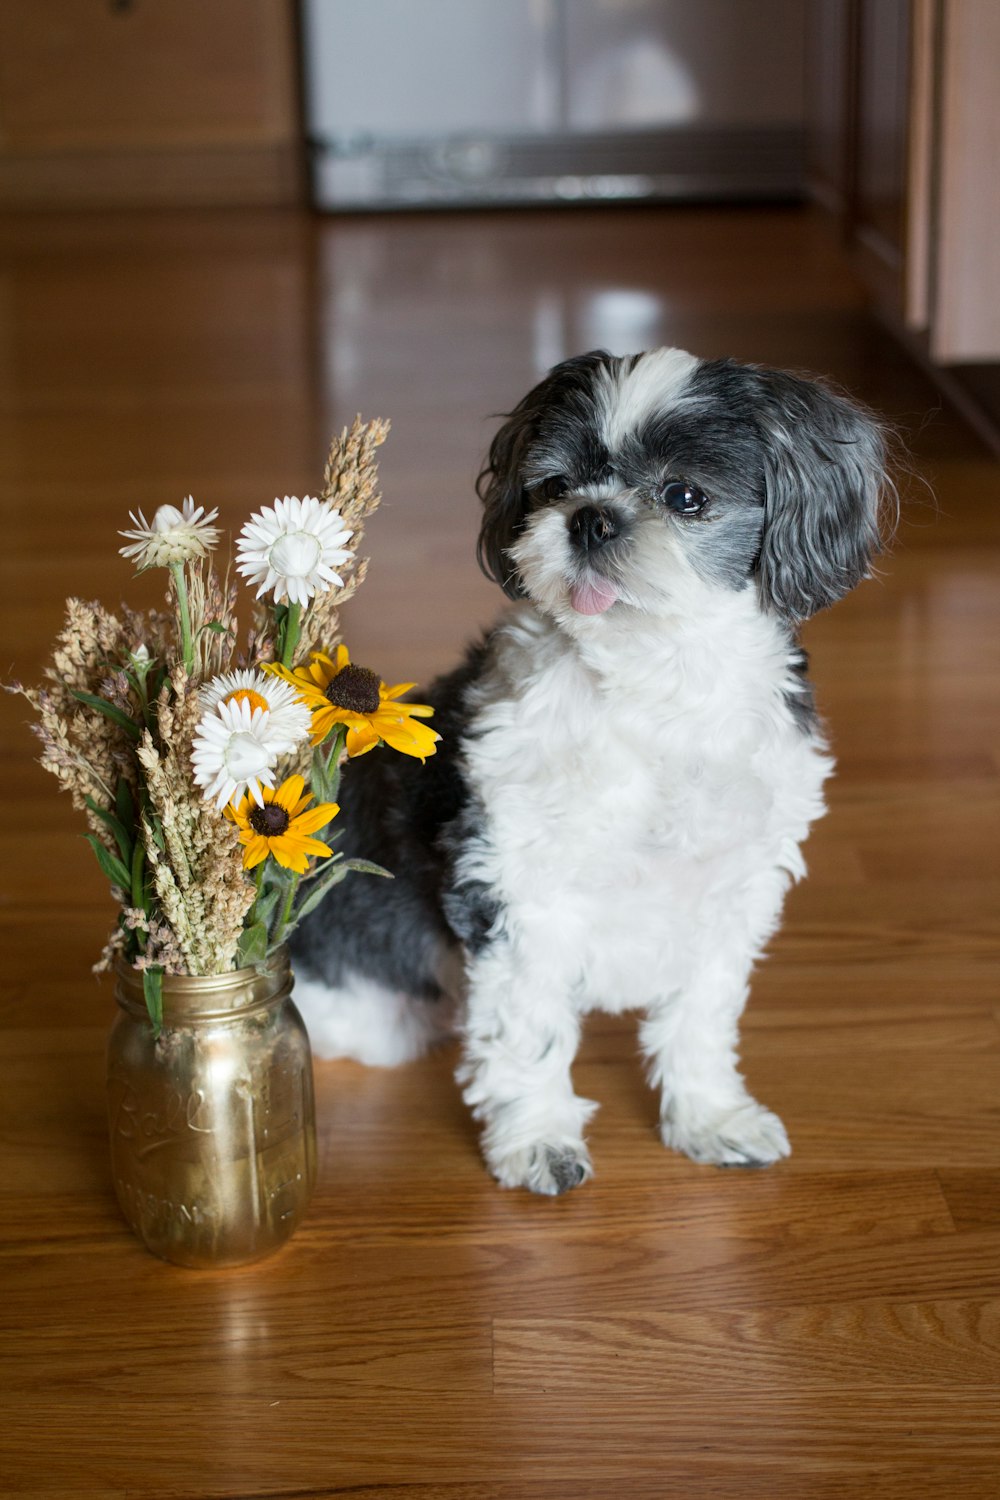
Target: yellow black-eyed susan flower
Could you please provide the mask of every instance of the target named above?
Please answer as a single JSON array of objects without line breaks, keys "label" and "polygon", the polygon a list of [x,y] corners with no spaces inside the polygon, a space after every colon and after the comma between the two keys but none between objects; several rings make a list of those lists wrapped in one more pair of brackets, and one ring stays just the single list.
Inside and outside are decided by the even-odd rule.
[{"label": "yellow black-eyed susan flower", "polygon": [[333,853],[329,846],[312,835],[326,826],[339,811],[337,803],[321,803],[311,809],[312,793],[304,793],[305,779],[300,775],[292,775],[277,789],[262,787],[263,802],[258,805],[245,795],[238,806],[227,806],[224,814],[239,827],[239,843],[244,846],[243,863],[245,869],[252,869],[271,855],[282,866],[300,874],[307,872],[309,856],[325,857]]},{"label": "yellow black-eyed susan flower", "polygon": [[346,646],[339,645],[333,658],[321,652],[312,652],[310,665],[292,670],[280,667],[267,668],[295,686],[301,699],[312,712],[311,744],[320,745],[337,723],[347,726],[346,750],[352,758],[368,752],[382,741],[396,750],[422,760],[434,753],[440,736],[420,719],[430,717],[434,711],[430,705],[399,702],[400,697],[415,686],[412,682],[388,686],[374,672],[351,662]]}]

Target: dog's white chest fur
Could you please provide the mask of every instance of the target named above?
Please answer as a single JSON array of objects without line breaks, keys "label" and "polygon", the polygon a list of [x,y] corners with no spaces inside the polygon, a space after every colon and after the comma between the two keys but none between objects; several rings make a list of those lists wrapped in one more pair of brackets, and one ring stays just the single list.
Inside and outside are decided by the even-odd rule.
[{"label": "dog's white chest fur", "polygon": [[[730,904],[752,915],[740,938],[760,947],[773,927],[773,885],[803,872],[798,846],[823,808],[821,786],[831,764],[816,743],[797,727],[782,695],[793,686],[786,637],[738,595],[695,628],[678,619],[672,633],[650,628],[645,644],[635,620],[607,620],[607,635],[581,646],[529,608],[516,614],[506,629],[498,655],[499,670],[489,682],[465,752],[465,771],[486,812],[482,837],[465,855],[465,871],[500,892],[510,928],[531,948],[533,965],[544,952],[551,981],[571,987],[581,1008],[644,1005],[684,979],[706,942],[705,927],[717,923],[721,942]],[[752,887],[768,871],[759,920],[755,920]],[[622,652],[616,634],[629,631],[629,651]]]}]

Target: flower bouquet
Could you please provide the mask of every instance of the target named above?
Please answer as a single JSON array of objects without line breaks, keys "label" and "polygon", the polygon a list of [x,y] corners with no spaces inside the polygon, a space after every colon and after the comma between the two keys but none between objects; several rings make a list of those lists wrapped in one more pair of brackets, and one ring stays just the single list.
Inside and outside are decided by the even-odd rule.
[{"label": "flower bouquet", "polygon": [[141,972],[151,1022],[158,1029],[163,974],[210,975],[262,961],[286,940],[297,922],[352,870],[387,875],[378,866],[334,852],[324,838],[336,813],[341,761],[385,744],[421,759],[434,753],[437,734],[425,723],[430,707],[400,700],[415,684],[385,685],[372,670],[353,664],[338,634],[338,610],[364,580],[367,563],[356,556],[364,523],[380,503],[375,455],[389,424],[357,421],[332,444],[321,498],[281,498],[249,519],[238,538],[236,569],[256,590],[255,619],[241,648],[236,617],[237,587],[213,567],[217,515],[185,499],[181,508],[161,505],[150,522],[133,513],[122,552],[141,571],[162,567],[169,575],[168,610],[111,614],[99,604],[70,599],[44,688],[15,687],[36,709],[42,761],[90,822],[88,840],[122,910],[97,969],[110,969],[118,955]]},{"label": "flower bouquet", "polygon": [[[157,1252],[195,1265],[253,1258],[271,1243],[260,1225],[288,1219],[286,1184],[311,1179],[309,1155],[280,1154],[282,1125],[311,1113],[311,1068],[304,1032],[298,1043],[299,1077],[296,1097],[277,1103],[276,1079],[294,1073],[277,1030],[268,1042],[271,1072],[229,1057],[237,1092],[212,1103],[206,1069],[219,1075],[219,1035],[201,1047],[187,1035],[199,995],[213,1016],[247,1010],[246,1034],[260,1050],[262,1005],[290,993],[285,943],[297,923],[351,872],[385,876],[391,872],[333,848],[341,763],[384,744],[422,760],[436,751],[429,706],[401,701],[414,684],[385,685],[373,671],[352,662],[338,635],[338,610],[363,582],[367,562],[357,556],[365,522],[379,504],[376,454],[389,425],[358,420],[332,443],[321,496],[278,499],[252,516],[237,538],[235,570],[256,593],[252,623],[241,641],[235,582],[214,567],[218,515],[193,503],[160,506],[151,520],[134,513],[121,553],[141,571],[163,568],[168,576],[167,609],[110,613],[100,604],[71,599],[42,688],[12,687],[32,702],[43,765],[69,793],[90,824],[86,835],[120,910],[97,969],[116,969],[119,1004],[144,1016],[145,1038],[123,1048],[144,1050],[142,1066],[110,1066],[112,1140],[151,1148],[116,1167],[119,1194],[128,1217]],[[254,1162],[255,1222],[237,1245],[225,1216],[234,1192],[218,1180],[220,1141],[249,1130],[238,1159]],[[212,1163],[195,1162],[188,1140],[184,1183],[149,1177],[148,1161],[165,1159],[191,1134],[214,1139]],[[200,1250],[173,1252],[189,1220],[200,1231]],[[244,988],[234,1000],[226,989],[235,974]]]}]

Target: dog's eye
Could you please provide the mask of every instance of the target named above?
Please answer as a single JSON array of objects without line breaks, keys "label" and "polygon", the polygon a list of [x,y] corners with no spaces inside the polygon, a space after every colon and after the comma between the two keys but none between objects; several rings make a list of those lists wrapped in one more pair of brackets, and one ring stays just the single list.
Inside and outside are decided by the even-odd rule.
[{"label": "dog's eye", "polygon": [[545,499],[554,500],[563,496],[569,488],[569,482],[566,476],[560,475],[551,476],[543,481],[539,488]]},{"label": "dog's eye", "polygon": [[682,481],[670,481],[661,489],[659,497],[662,503],[675,514],[690,516],[699,514],[707,503],[708,497],[697,487]]}]

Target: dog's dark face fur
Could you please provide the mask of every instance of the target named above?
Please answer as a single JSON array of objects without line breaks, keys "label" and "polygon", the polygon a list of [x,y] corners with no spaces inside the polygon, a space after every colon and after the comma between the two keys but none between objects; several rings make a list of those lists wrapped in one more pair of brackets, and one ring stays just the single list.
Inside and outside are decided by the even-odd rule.
[{"label": "dog's dark face fur", "polygon": [[880,426],[856,404],[812,380],[727,360],[699,361],[674,349],[618,358],[599,350],[564,362],[522,399],[496,437],[478,486],[485,510],[479,550],[482,566],[514,598],[535,592],[518,563],[519,545],[544,507],[578,508],[581,498],[594,500],[572,533],[578,577],[596,581],[600,605],[605,581],[626,603],[651,608],[669,570],[655,553],[668,543],[703,581],[736,589],[755,581],[762,606],[795,623],[839,599],[864,577],[879,542],[879,498],[884,482],[885,456]]}]

